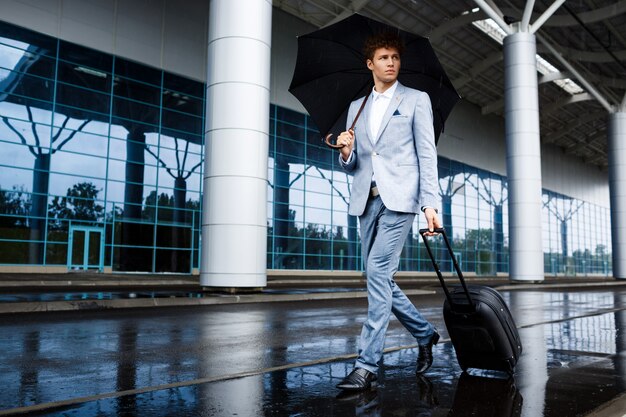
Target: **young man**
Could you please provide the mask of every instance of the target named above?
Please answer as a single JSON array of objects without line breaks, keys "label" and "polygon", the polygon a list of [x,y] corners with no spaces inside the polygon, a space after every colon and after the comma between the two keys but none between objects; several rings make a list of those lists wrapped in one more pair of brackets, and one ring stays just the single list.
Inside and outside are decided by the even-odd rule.
[{"label": "young man", "polygon": [[[380,34],[369,38],[364,47],[367,68],[372,72],[374,87],[353,130],[342,132],[337,139],[337,144],[341,146],[339,160],[344,170],[354,175],[348,214],[359,216],[363,259],[367,278],[368,302],[368,315],[362,329],[355,369],[336,387],[346,390],[367,390],[377,378],[378,364],[382,357],[387,327],[392,312],[417,341],[420,349],[415,373],[423,374],[433,364],[432,347],[440,340],[437,331],[418,311],[394,281],[393,277],[398,267],[400,254],[417,212],[423,211],[430,231],[429,235],[434,235],[434,228],[441,227],[436,208],[439,204],[436,148],[434,138],[432,107],[427,93],[406,87],[398,82],[403,44],[395,34]],[[348,124],[352,123],[365,97],[351,103],[348,114]]]}]

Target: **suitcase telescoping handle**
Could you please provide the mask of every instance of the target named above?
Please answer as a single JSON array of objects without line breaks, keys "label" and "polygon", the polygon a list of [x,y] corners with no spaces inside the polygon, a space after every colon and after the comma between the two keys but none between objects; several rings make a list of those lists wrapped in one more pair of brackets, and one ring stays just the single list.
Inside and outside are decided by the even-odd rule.
[{"label": "suitcase telescoping handle", "polygon": [[[435,228],[435,232],[441,235],[447,247],[450,257],[452,260],[455,270],[463,288],[470,307],[473,308],[474,304],[464,279],[462,272],[455,256],[449,240],[445,232],[445,228]],[[425,233],[429,232],[428,228],[418,230],[420,235],[421,235],[430,258],[450,306],[454,305],[453,301],[447,286],[443,278],[439,265],[434,256]]]}]

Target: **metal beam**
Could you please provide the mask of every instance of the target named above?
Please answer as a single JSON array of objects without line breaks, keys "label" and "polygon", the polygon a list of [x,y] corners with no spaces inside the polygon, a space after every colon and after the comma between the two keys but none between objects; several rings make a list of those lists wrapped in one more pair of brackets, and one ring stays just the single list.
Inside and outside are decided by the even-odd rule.
[{"label": "metal beam", "polygon": [[535,0],[528,0],[524,11],[521,23],[521,30],[527,32],[529,29],[529,24],[532,12],[534,6]]},{"label": "metal beam", "polygon": [[504,15],[500,8],[497,6],[493,0],[485,0],[485,1],[494,11],[496,13],[502,18],[504,18]]},{"label": "metal beam", "polygon": [[480,10],[476,12],[469,12],[465,14],[462,14],[451,19],[445,21],[440,25],[434,29],[427,36],[431,42],[436,42],[445,35],[453,30],[458,28],[463,27],[475,21],[486,19],[488,16],[484,11]]},{"label": "metal beam", "polygon": [[571,73],[568,71],[562,71],[560,72],[556,72],[550,73],[543,75],[538,78],[538,82],[539,84],[556,81],[557,80],[561,80],[571,78]]},{"label": "metal beam", "polygon": [[579,130],[583,126],[587,124],[596,120],[602,119],[606,117],[606,112],[604,110],[588,113],[583,116],[579,117],[569,121],[563,121],[563,125],[557,129],[553,132],[547,133],[545,135],[545,143],[549,144],[558,141],[559,139]]},{"label": "metal beam", "polygon": [[572,95],[564,98],[548,105],[542,108],[542,112],[543,116],[551,114],[560,108],[567,105],[580,102],[594,100],[594,96],[588,93],[579,93],[581,94]]},{"label": "metal beam", "polygon": [[355,13],[357,13],[363,9],[369,2],[371,0],[354,0],[350,2],[350,6],[344,9],[340,14],[325,25],[326,26],[333,24],[342,20],[350,16]]},{"label": "metal beam", "polygon": [[[601,51],[599,52],[579,50],[560,46],[559,47],[562,51],[563,55],[571,59],[576,61],[596,63],[607,63],[616,61],[606,52]],[[620,60],[626,60],[626,50],[622,50],[612,53]],[[539,52],[543,51],[540,47]]]},{"label": "metal beam", "polygon": [[474,79],[476,76],[481,74],[485,70],[491,67],[495,64],[501,62],[503,59],[503,55],[502,51],[499,51],[485,58],[467,71],[467,74],[459,78],[453,80],[452,82],[456,89],[462,87]]},{"label": "metal beam", "polygon": [[[599,22],[626,13],[626,0],[620,0],[614,4],[578,14],[578,18],[585,23],[590,23]],[[562,15],[554,16],[544,26],[557,27],[575,26],[579,23],[574,18],[566,13]]]},{"label": "metal beam", "polygon": [[557,0],[531,25],[530,24],[529,31],[534,34],[554,13],[566,0]]},{"label": "metal beam", "polygon": [[614,111],[613,107],[580,73],[568,62],[564,59],[560,53],[545,40],[543,36],[537,35],[537,38],[563,66],[572,73],[575,77],[607,110],[607,111],[612,112]]},{"label": "metal beam", "polygon": [[473,0],[477,5],[509,35],[514,33],[513,29],[503,20],[493,8],[489,6],[485,0]]}]

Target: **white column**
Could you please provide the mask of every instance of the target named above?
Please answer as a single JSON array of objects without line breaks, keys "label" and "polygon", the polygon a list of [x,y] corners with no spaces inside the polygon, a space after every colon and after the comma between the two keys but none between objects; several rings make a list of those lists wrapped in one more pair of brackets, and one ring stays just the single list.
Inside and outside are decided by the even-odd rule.
[{"label": "white column", "polygon": [[609,178],[609,183],[611,210],[612,251],[613,269],[613,274],[616,279],[626,279],[626,112],[622,111],[612,113],[609,117],[608,146]]},{"label": "white column", "polygon": [[272,4],[270,0],[211,0],[209,22],[206,104],[205,147],[205,165],[203,185],[202,247],[200,285],[212,287],[261,287],[266,285],[267,195],[267,166],[268,160],[271,30]]},{"label": "white column", "polygon": [[544,268],[541,225],[542,217],[541,164],[537,74],[536,63],[536,43],[535,36],[528,32],[516,32],[504,38],[505,104],[505,124],[507,151],[508,199],[509,209],[509,230],[510,278],[514,281],[544,281]]}]

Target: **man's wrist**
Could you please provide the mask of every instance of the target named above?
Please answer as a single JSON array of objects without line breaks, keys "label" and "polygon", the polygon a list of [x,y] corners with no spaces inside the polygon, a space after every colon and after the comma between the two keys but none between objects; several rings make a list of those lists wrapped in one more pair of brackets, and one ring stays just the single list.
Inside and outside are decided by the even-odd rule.
[{"label": "man's wrist", "polygon": [[340,151],[340,156],[341,162],[345,164],[349,164],[351,162],[353,155],[353,151],[351,150],[347,157],[344,157],[343,153],[341,152]]},{"label": "man's wrist", "polygon": [[437,208],[430,206],[422,206],[421,209],[422,212],[425,212],[427,208],[428,209],[433,209],[437,215],[439,213]]}]

